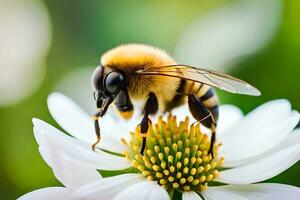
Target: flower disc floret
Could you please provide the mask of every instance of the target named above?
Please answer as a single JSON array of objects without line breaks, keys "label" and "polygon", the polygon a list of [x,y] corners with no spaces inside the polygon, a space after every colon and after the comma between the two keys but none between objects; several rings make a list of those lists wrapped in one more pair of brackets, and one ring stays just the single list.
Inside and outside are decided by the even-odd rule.
[{"label": "flower disc floret", "polygon": [[217,177],[219,172],[218,170],[223,162],[223,158],[218,159],[217,155],[219,144],[214,144],[214,160],[211,154],[209,154],[210,139],[207,135],[202,133],[199,124],[189,126],[189,119],[187,118],[179,123],[177,123],[175,116],[170,115],[166,121],[159,117],[158,122],[153,126],[150,122],[147,137],[146,149],[143,156],[140,153],[142,139],[139,126],[134,133],[131,133],[131,140],[125,143],[128,145],[128,151],[125,152],[126,157],[131,161],[133,167],[149,180],[155,181],[168,190],[180,190],[184,191],[195,190],[201,191],[205,190],[210,182]]}]

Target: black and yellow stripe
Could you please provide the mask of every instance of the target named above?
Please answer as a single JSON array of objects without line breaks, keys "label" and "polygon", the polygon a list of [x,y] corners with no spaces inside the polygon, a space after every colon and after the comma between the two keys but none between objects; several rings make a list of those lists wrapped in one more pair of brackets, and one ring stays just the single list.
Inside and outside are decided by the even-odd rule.
[{"label": "black and yellow stripe", "polygon": [[[195,94],[200,100],[203,104],[211,113],[216,121],[217,121],[218,117],[218,99],[214,89],[207,85],[201,83],[188,80],[181,80],[180,86],[178,88],[176,92],[178,92],[169,104],[168,103],[167,110],[170,110],[184,103],[186,99],[187,96]],[[204,120],[203,122],[204,126],[206,124]]]},{"label": "black and yellow stripe", "polygon": [[[174,108],[181,105],[186,102],[187,96],[195,94],[200,100],[206,108],[210,111],[213,116],[215,121],[217,121],[218,117],[218,99],[216,94],[213,88],[207,85],[201,83],[188,80],[181,80],[180,84],[172,101],[168,102],[168,103],[166,107],[166,111],[170,111]],[[203,122],[204,126],[206,123],[204,120]]]}]

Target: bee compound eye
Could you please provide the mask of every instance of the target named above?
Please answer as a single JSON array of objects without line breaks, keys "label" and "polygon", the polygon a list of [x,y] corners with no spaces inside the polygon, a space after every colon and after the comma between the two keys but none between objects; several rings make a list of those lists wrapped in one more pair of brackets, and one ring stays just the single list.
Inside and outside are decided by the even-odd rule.
[{"label": "bee compound eye", "polygon": [[92,76],[92,82],[96,90],[100,90],[102,89],[103,75],[103,68],[102,66],[98,66],[95,70]]},{"label": "bee compound eye", "polygon": [[109,93],[114,94],[119,91],[119,89],[123,86],[124,82],[124,78],[123,78],[122,74],[113,71],[113,72],[110,73],[106,76],[104,86],[105,84],[105,88]]}]

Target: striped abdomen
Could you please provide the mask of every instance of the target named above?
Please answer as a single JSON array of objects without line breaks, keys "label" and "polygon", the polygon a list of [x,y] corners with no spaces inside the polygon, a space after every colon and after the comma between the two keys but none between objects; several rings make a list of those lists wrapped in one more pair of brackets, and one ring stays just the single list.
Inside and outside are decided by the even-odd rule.
[{"label": "striped abdomen", "polygon": [[[210,86],[206,85],[200,83],[187,80],[181,80],[180,86],[178,88],[176,92],[177,93],[173,99],[171,100],[173,101],[168,102],[166,106],[166,111],[170,111],[174,108],[181,105],[186,102],[188,96],[194,94],[202,103],[205,108],[209,109],[209,110],[213,116],[215,121],[216,122],[218,118],[218,99],[214,91]],[[200,122],[205,126],[210,127],[211,125],[211,121],[209,120],[204,120]],[[201,112],[197,114],[200,116],[197,120],[202,119],[206,117],[205,114]]]},{"label": "striped abdomen", "polygon": [[[206,85],[200,83],[187,80],[181,80],[180,86],[178,88],[176,92],[177,93],[175,96],[172,100],[172,101],[168,102],[166,106],[166,111],[170,111],[174,108],[181,105],[186,102],[188,96],[191,95],[195,94],[196,97],[201,101],[205,108],[209,109],[209,110],[213,116],[215,121],[216,122],[218,118],[218,99],[214,91],[210,86]],[[205,120],[201,121],[204,126],[210,127],[211,123],[209,120]],[[206,117],[204,115],[200,117],[202,119]],[[199,113],[200,116],[203,113]]]}]

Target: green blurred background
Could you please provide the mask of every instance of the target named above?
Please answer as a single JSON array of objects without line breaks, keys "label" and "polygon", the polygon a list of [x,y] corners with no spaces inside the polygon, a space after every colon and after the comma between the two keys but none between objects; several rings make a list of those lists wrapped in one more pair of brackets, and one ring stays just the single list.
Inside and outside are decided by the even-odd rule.
[{"label": "green blurred background", "polygon": [[[0,149],[1,153],[0,174],[0,196],[6,199],[14,199],[23,194],[32,190],[49,186],[59,185],[49,168],[41,158],[33,135],[31,119],[37,117],[57,126],[48,112],[46,103],[47,95],[54,91],[61,91],[69,95],[90,112],[92,111],[92,95],[89,86],[89,76],[92,70],[99,62],[100,55],[107,50],[119,44],[133,42],[151,44],[165,49],[179,61],[190,64],[210,67],[233,74],[257,86],[264,94],[260,97],[248,97],[218,92],[222,103],[236,104],[246,113],[265,101],[278,98],[286,98],[291,101],[294,109],[300,110],[299,76],[300,72],[300,1],[296,0],[278,1],[280,0],[246,1],[219,0],[207,1],[194,0],[188,1],[140,1],[136,0],[122,1],[95,0],[91,1],[73,0],[46,0],[42,1],[36,0],[0,0],[0,103]],[[300,162],[271,181],[300,186]]]}]

